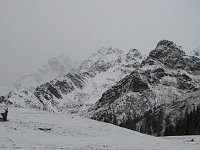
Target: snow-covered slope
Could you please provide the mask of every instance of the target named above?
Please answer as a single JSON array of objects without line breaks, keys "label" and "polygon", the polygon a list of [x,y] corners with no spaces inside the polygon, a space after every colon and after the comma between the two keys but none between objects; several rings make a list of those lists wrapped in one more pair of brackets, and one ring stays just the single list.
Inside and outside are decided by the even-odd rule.
[{"label": "snow-covered slope", "polygon": [[78,66],[78,62],[73,60],[70,58],[61,54],[57,57],[54,57],[48,60],[47,64],[44,65],[34,73],[25,75],[21,77],[17,80],[12,83],[12,85],[15,89],[24,88],[33,91],[37,86],[53,79],[57,77],[61,77],[70,72],[71,69]]},{"label": "snow-covered slope", "polygon": [[[115,85],[104,93],[94,106],[90,110],[93,119],[95,119],[120,125],[125,126],[127,125],[123,125],[129,120],[133,120],[144,115],[147,110],[153,109],[158,106],[163,105],[173,104],[176,102],[180,101],[189,94],[194,92],[200,89],[200,60],[199,58],[186,55],[174,42],[165,40],[161,40],[156,46],[155,50],[151,51],[148,57],[142,62],[141,66],[136,69],[132,73],[121,80]],[[199,103],[200,99],[198,97],[194,102],[188,103],[183,102],[183,104],[186,108]],[[174,116],[178,118],[181,115],[175,114]]]},{"label": "snow-covered slope", "polygon": [[35,97],[42,103],[44,110],[55,111],[66,111],[72,113],[83,113],[100,98],[103,92],[104,92],[134,70],[138,67],[143,59],[142,55],[139,51],[135,49],[131,49],[126,55],[122,50],[110,48],[103,48],[98,51],[92,55],[81,64],[78,68],[67,74],[63,77],[57,78],[51,81],[41,85],[36,88],[34,92]]},{"label": "snow-covered slope", "polygon": [[6,98],[10,100],[6,102],[9,104],[11,104],[16,107],[29,108],[41,109],[43,108],[43,104],[39,101],[31,91],[24,89],[15,89],[17,90],[12,90],[7,96]]},{"label": "snow-covered slope", "polygon": [[[29,109],[22,109],[10,108],[9,111],[8,122],[0,122],[0,149],[55,149],[86,150],[199,150],[199,146],[200,136],[190,137],[169,137],[165,139],[157,137],[146,135],[122,128],[109,124],[79,117],[73,115],[59,114],[33,110]],[[193,143],[190,139],[194,139]]]}]

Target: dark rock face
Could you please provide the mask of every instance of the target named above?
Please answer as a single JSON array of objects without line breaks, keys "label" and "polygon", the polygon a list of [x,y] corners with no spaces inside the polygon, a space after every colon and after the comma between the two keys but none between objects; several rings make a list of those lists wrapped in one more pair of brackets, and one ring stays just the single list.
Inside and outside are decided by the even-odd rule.
[{"label": "dark rock face", "polygon": [[[198,70],[196,71],[200,71],[200,59],[198,59],[198,61],[191,65],[191,70],[193,71]],[[194,61],[195,61],[195,60],[194,59]]]},{"label": "dark rock face", "polygon": [[180,49],[181,47],[176,45],[173,41],[166,40],[163,40],[159,41],[156,47],[157,50],[160,46],[162,47],[163,45],[164,49],[170,48],[171,49]]},{"label": "dark rock face", "polygon": [[166,59],[171,63],[171,60],[173,64],[174,63],[178,60],[176,59],[185,55],[185,52],[181,51],[177,45],[170,41],[162,40],[164,41],[160,41],[157,45],[155,50],[151,51],[148,57],[149,58],[151,58],[155,60],[160,60],[158,61],[164,62],[165,58]]},{"label": "dark rock face", "polygon": [[115,86],[114,86],[103,94],[101,99],[96,103],[97,107],[96,109],[100,108],[101,107],[106,104],[110,104],[114,102],[114,100],[118,99],[121,95],[129,91],[136,92],[138,92],[149,89],[148,84],[140,78],[139,72],[135,71],[123,79]]},{"label": "dark rock face", "polygon": [[191,90],[195,89],[195,87],[192,82],[189,82],[193,80],[188,76],[185,74],[181,74],[183,75],[179,75],[177,78],[177,81],[178,89],[185,90],[186,89]]},{"label": "dark rock face", "polygon": [[42,85],[36,88],[34,94],[40,101],[44,106],[45,111],[46,109],[51,106],[46,106],[46,101],[50,101],[51,105],[55,106],[58,105],[54,101],[55,97],[57,99],[63,99],[62,95],[60,94],[62,93],[66,95],[70,93],[76,88],[82,89],[84,87],[84,83],[85,77],[86,77],[90,74],[83,74],[85,75],[79,74],[72,74],[70,73],[65,76],[65,78],[68,80],[53,80]]},{"label": "dark rock face", "polygon": [[81,89],[84,87],[84,76],[81,75],[83,74],[72,74],[70,73],[66,75],[67,78],[71,80],[71,83],[72,81],[75,85],[77,87]]},{"label": "dark rock face", "polygon": [[150,52],[148,57],[147,58],[147,59],[142,62],[142,65],[148,65],[146,64],[153,65],[155,64],[155,61],[161,62],[163,64],[167,67],[171,69],[180,69],[185,70],[194,74],[194,73],[199,72],[200,68],[199,64],[200,60],[199,58],[192,56],[186,56],[185,52],[180,49],[181,47],[176,46],[176,44],[171,41],[163,40],[157,44],[156,49]]}]

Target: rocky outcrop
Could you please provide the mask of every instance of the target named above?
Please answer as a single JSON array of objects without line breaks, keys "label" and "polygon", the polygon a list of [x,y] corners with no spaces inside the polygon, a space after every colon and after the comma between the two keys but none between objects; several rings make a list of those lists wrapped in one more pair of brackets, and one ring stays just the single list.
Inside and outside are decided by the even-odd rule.
[{"label": "rocky outcrop", "polygon": [[180,47],[176,46],[176,44],[174,42],[165,40],[161,40],[157,45],[155,50],[151,51],[147,59],[142,62],[142,65],[153,65],[157,62],[159,62],[163,64],[170,69],[176,69],[185,70],[189,73],[194,74],[199,74],[200,69],[199,67],[200,59],[196,57],[186,55],[185,52],[180,49]]}]

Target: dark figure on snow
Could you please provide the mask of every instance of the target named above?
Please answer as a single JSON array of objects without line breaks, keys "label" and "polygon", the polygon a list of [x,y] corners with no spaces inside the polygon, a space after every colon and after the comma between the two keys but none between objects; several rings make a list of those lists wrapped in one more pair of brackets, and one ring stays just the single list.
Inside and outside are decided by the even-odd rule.
[{"label": "dark figure on snow", "polygon": [[5,112],[1,113],[0,120],[1,121],[7,121],[8,109],[6,107]]}]

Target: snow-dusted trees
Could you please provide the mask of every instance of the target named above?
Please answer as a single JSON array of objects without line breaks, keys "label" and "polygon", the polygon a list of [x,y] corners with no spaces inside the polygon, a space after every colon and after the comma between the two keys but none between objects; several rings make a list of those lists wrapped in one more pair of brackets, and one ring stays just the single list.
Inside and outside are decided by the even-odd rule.
[{"label": "snow-dusted trees", "polygon": [[170,124],[167,126],[166,126],[164,135],[168,136],[171,135],[171,136],[176,135],[199,135],[200,133],[200,104],[198,107],[194,108],[193,109],[193,110],[189,112],[187,110],[186,112],[183,117],[184,118],[180,118],[175,125]]}]

